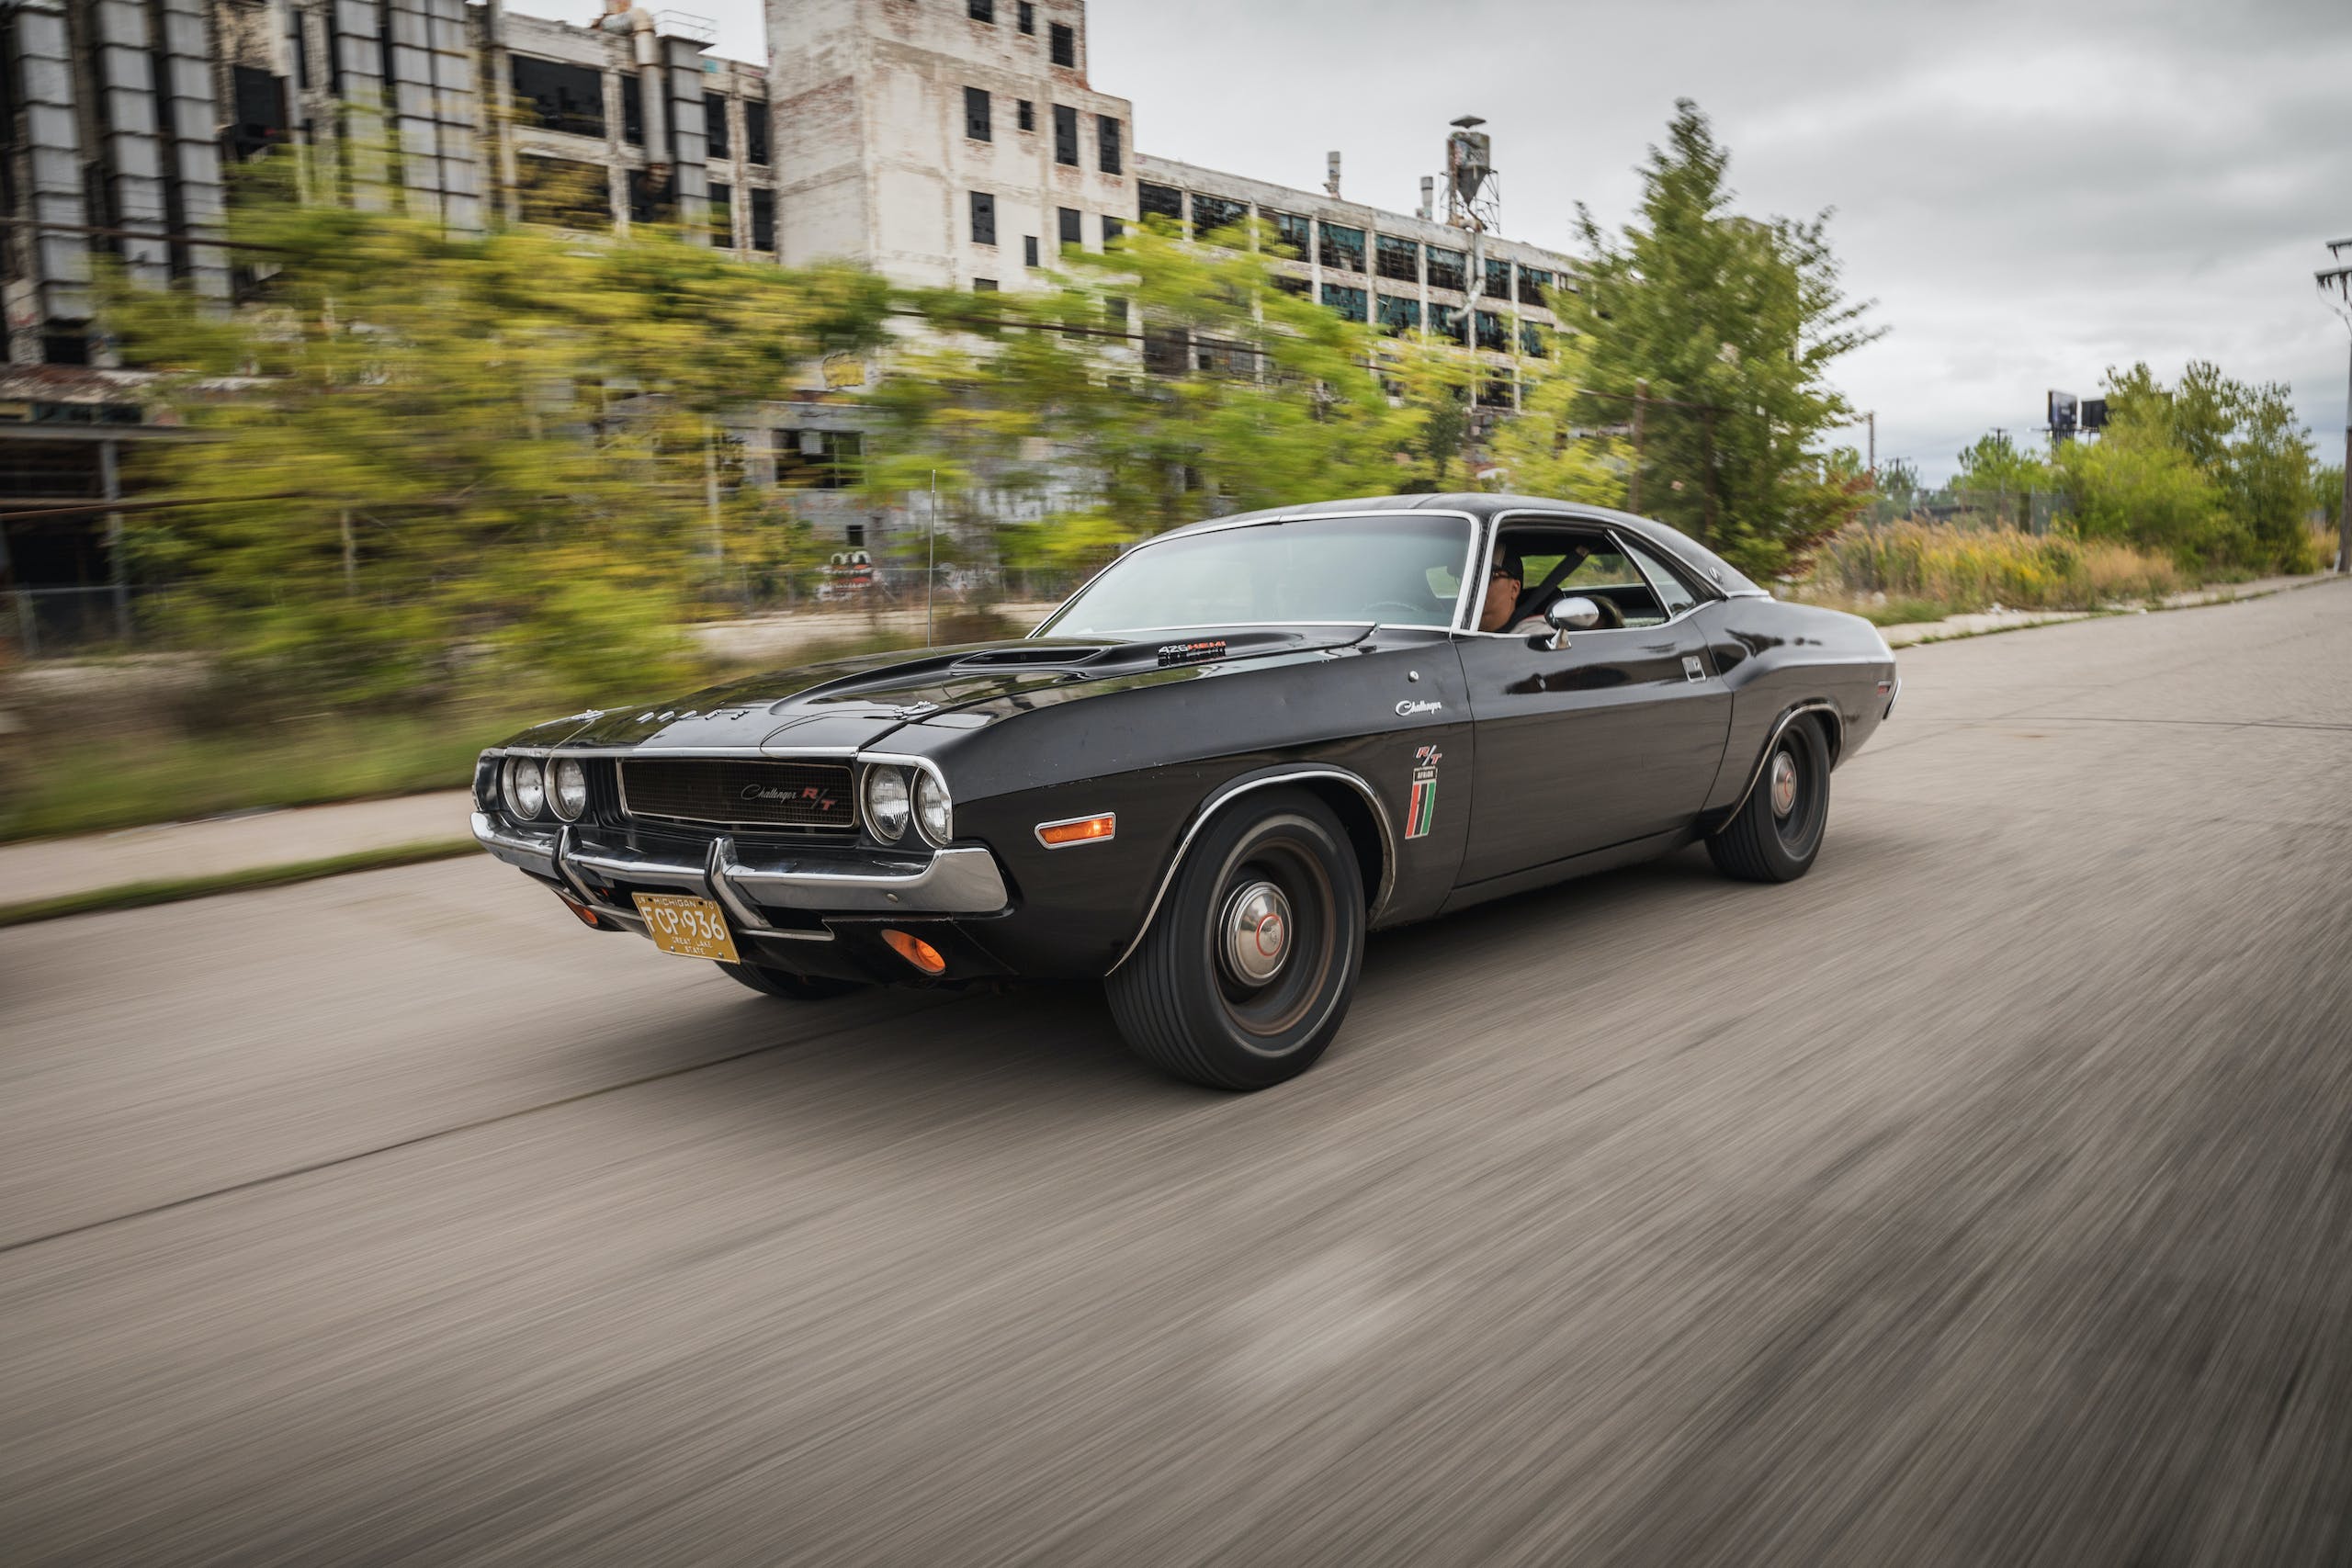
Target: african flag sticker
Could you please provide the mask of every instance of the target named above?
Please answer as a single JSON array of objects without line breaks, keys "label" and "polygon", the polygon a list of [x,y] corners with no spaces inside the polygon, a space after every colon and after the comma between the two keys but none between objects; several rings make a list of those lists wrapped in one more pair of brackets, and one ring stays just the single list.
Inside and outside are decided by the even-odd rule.
[{"label": "african flag sticker", "polygon": [[1437,771],[1431,767],[1416,770],[1412,783],[1405,837],[1414,839],[1427,836],[1432,827],[1438,795]]}]

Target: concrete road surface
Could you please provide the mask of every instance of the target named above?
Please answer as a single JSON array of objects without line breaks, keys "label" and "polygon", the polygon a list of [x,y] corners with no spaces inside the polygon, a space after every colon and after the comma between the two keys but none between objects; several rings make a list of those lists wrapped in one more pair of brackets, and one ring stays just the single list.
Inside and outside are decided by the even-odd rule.
[{"label": "concrete road surface", "polygon": [[2352,1560],[2352,588],[2330,584],[2244,605],[2086,623],[1910,652],[1896,719],[1837,777],[1828,847],[1811,878],[1781,889],[1724,883],[1698,852],[1375,939],[1347,1032],[1306,1079],[1244,1099],[1165,1082],[1126,1057],[1091,993],[780,1004],[634,941],[590,934],[503,867],[464,861],[0,933],[0,1551],[7,1563],[2305,1563]]}]

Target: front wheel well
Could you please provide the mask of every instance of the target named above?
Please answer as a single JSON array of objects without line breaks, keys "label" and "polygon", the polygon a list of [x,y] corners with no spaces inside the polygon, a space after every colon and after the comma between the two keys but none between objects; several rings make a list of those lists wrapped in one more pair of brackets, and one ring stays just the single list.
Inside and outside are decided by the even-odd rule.
[{"label": "front wheel well", "polygon": [[1376,909],[1383,891],[1387,851],[1381,826],[1365,796],[1355,788],[1329,776],[1299,779],[1298,785],[1315,795],[1334,812],[1346,832],[1360,870],[1367,909]]}]

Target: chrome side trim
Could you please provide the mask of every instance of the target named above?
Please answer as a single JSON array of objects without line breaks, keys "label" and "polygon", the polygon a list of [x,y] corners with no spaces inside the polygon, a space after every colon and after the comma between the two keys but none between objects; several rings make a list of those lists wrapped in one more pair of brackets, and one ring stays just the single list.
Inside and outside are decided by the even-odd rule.
[{"label": "chrome side trim", "polygon": [[[1737,798],[1726,810],[1723,825],[1727,826],[1743,809],[1761,779],[1778,740],[1794,720],[1805,713],[1819,711],[1828,713],[1838,730],[1838,741],[1833,748],[1834,753],[1842,756],[1844,726],[1842,716],[1833,702],[1824,699],[1815,699],[1798,704],[1784,713],[1772,728],[1759,751],[1749,779]],[[1838,757],[1834,755],[1832,764],[1834,769]]]},{"label": "chrome side trim", "polygon": [[1386,808],[1366,781],[1348,770],[1312,764],[1230,783],[1211,795],[1194,816],[1177,846],[1132,939],[1106,973],[1115,973],[1132,955],[1149,929],[1193,840],[1221,807],[1238,795],[1259,788],[1317,778],[1334,779],[1352,787],[1370,806],[1381,836],[1383,865],[1379,886],[1367,909],[1367,922],[1377,918],[1394,888],[1396,862],[1396,840]]}]

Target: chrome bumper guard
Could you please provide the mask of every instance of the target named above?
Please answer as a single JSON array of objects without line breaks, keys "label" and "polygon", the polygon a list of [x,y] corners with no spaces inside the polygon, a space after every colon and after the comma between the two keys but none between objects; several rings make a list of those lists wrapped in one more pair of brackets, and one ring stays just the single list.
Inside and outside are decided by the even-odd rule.
[{"label": "chrome bumper guard", "polygon": [[494,858],[560,882],[598,913],[616,915],[634,926],[640,919],[634,908],[616,906],[596,896],[577,873],[584,871],[622,882],[681,887],[716,898],[745,933],[779,940],[831,941],[831,931],[775,928],[758,914],[761,904],[825,914],[997,914],[1010,900],[992,853],[981,847],[934,850],[927,858],[893,855],[856,868],[778,850],[746,851],[724,834],[715,839],[704,862],[671,860],[620,847],[580,843],[570,826],[543,829],[513,828],[479,810],[470,816],[473,836]]}]

